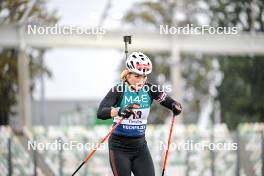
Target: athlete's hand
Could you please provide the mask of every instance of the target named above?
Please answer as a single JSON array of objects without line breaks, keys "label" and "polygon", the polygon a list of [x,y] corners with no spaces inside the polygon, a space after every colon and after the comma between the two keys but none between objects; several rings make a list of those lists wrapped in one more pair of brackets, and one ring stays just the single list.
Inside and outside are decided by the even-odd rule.
[{"label": "athlete's hand", "polygon": [[123,118],[128,118],[133,114],[137,115],[136,114],[132,109],[136,109],[140,108],[140,105],[136,103],[132,103],[134,104],[130,104],[127,106],[119,109],[118,114],[120,116],[125,117]]},{"label": "athlete's hand", "polygon": [[180,103],[176,102],[175,101],[172,105],[172,109],[173,113],[175,116],[180,114],[182,111],[182,107]]}]

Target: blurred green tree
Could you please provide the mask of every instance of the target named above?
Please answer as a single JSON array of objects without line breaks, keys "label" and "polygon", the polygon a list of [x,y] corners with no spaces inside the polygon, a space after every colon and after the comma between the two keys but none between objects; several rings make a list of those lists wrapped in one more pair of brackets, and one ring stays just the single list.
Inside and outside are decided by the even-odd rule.
[{"label": "blurred green tree", "polygon": [[[234,129],[241,122],[257,122],[264,121],[263,108],[264,108],[262,91],[264,87],[262,82],[264,73],[261,69],[264,65],[263,57],[251,55],[247,56],[212,56],[199,53],[194,55],[188,54],[182,54],[181,69],[182,75],[185,79],[184,111],[186,111],[185,122],[195,123],[199,121],[199,115],[204,108],[203,99],[212,97],[214,99],[213,104],[220,100],[221,108],[221,121],[227,123],[230,129]],[[199,25],[206,24],[216,27],[231,27],[235,26],[245,32],[264,32],[264,2],[260,0],[248,0],[244,1],[238,0],[220,0],[182,1],[161,0],[156,2],[148,1],[134,4],[130,11],[125,16],[125,21],[137,27],[142,27],[152,29],[159,29],[159,25],[178,26],[183,26],[187,24]],[[164,53],[160,65],[164,65],[167,71],[165,75],[167,80],[171,79],[168,64],[169,53]],[[219,111],[215,105],[209,116],[213,117],[213,111]],[[157,78],[159,73],[154,70],[153,78]],[[154,61],[154,68],[156,58],[159,54],[151,57]],[[225,75],[223,79],[217,80],[221,75]],[[214,81],[213,90],[210,87]],[[181,1],[181,5],[176,3]],[[214,90],[218,87],[217,92]],[[155,110],[156,113],[160,110]],[[163,121],[158,119],[158,122]]]},{"label": "blurred green tree", "polygon": [[[264,88],[264,70],[263,72],[264,64],[264,56],[257,56],[250,54],[247,56],[224,56],[218,57],[224,77],[222,84],[218,88],[219,92],[218,97],[221,103],[221,111],[222,121],[228,124],[231,129],[235,129],[240,122],[264,122],[264,96],[263,92]],[[219,0],[205,0],[209,7],[210,14],[210,24],[214,26],[222,26],[229,27],[236,26],[245,32],[249,32],[253,34],[257,32],[264,32],[264,1],[260,0],[247,0],[243,1],[237,0],[229,0],[225,1]]]},{"label": "blurred green tree", "polygon": [[[5,125],[9,124],[9,117],[16,113],[12,107],[17,104],[18,83],[17,79],[18,79],[17,67],[18,50],[15,48],[11,49],[5,48],[0,48],[0,112],[0,125]],[[31,5],[32,1],[28,0],[10,0],[6,1],[0,1],[0,24],[4,24],[17,23],[23,16],[27,10]],[[26,19],[25,23],[28,24],[32,23],[37,24],[53,24],[57,22],[58,18],[55,11],[48,12],[46,5],[46,1],[36,1],[36,2],[31,9]],[[35,49],[31,48],[29,53],[30,63],[31,91],[34,87],[36,78],[43,74],[44,74],[50,77],[51,73],[45,65],[40,61],[39,57],[42,51]]]}]

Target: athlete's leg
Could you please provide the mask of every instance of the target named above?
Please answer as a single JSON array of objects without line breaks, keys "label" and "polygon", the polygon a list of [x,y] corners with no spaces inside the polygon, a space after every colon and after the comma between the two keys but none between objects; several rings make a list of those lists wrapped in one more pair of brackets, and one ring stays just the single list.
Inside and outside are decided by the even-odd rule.
[{"label": "athlete's leg", "polygon": [[131,164],[130,155],[124,152],[119,151],[110,149],[109,152],[109,157],[110,163],[114,176],[130,176],[131,174]]},{"label": "athlete's leg", "polygon": [[134,175],[135,176],[155,176],[154,166],[152,158],[149,151],[148,147],[146,146],[132,161],[132,171]]}]

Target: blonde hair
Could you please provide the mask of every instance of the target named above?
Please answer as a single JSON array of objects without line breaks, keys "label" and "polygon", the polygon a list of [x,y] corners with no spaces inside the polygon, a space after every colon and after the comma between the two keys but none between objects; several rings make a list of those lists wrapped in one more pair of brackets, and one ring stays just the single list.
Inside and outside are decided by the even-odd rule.
[{"label": "blonde hair", "polygon": [[124,69],[121,73],[120,77],[122,81],[126,81],[127,80],[127,76],[129,73],[130,72],[126,69]]}]

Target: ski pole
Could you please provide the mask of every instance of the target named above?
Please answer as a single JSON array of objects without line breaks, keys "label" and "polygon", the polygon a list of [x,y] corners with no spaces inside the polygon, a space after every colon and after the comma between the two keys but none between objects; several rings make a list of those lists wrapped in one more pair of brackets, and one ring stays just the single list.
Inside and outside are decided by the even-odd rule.
[{"label": "ski pole", "polygon": [[175,117],[173,113],[172,114],[172,119],[171,123],[169,136],[168,141],[167,147],[165,155],[165,157],[163,165],[162,176],[164,176],[166,165],[168,154],[171,141],[171,139],[174,123]]},{"label": "ski pole", "polygon": [[123,120],[124,118],[122,117],[111,130],[97,145],[98,146],[94,147],[92,151],[79,166],[72,175],[73,176],[77,173],[82,166],[89,160],[100,146],[101,144],[105,142],[105,141],[114,131],[120,124]]},{"label": "ski pole", "polygon": [[[98,143],[96,147],[94,147],[92,151],[79,166],[72,175],[73,176],[77,173],[84,164],[90,159],[100,146],[101,144],[105,142],[105,141],[114,131],[120,124],[123,121],[124,117],[121,117],[121,118],[118,122],[105,137]],[[127,44],[131,44],[132,42],[131,36],[123,36],[123,37],[125,44],[125,50],[126,60],[128,56],[128,51]]]},{"label": "ski pole", "polygon": [[[105,141],[114,131],[120,124],[124,119],[123,115],[120,120],[114,125],[109,133],[98,143],[96,147],[94,147],[92,151],[79,166],[72,175],[73,176],[77,173],[80,168],[90,159],[100,146],[101,144],[105,142]],[[132,104],[131,105],[130,103],[129,108],[132,108],[129,110],[133,112],[132,109],[133,108],[137,109],[140,108],[140,105],[136,103]]]}]

